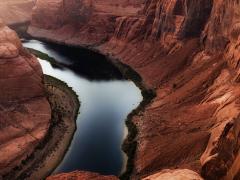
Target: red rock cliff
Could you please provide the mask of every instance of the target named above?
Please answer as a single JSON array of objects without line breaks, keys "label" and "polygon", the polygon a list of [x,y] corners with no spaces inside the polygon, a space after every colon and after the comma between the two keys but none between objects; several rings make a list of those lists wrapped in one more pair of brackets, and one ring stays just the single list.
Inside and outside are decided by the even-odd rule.
[{"label": "red rock cliff", "polygon": [[77,180],[117,180],[119,179],[113,176],[103,176],[96,173],[87,172],[75,171],[75,172],[59,174],[60,175],[54,175],[47,178],[46,180],[74,180],[72,179]]},{"label": "red rock cliff", "polygon": [[[54,39],[58,39],[60,41],[64,41],[68,39],[73,42],[80,42],[87,45],[100,44],[108,40],[113,35],[115,28],[115,24],[116,18],[125,15],[130,16],[135,14],[140,9],[142,0],[131,0],[133,1],[125,0],[126,1],[118,0],[114,1],[110,0],[52,0],[48,1],[37,1],[35,8],[33,12],[32,23],[32,28],[30,28],[30,31],[38,33],[38,35],[47,38],[53,37],[53,34],[46,30],[54,30],[55,32]],[[35,31],[35,28],[41,29],[41,31]],[[63,32],[66,36],[60,36]],[[44,16],[39,16],[39,14],[44,14]],[[46,22],[46,18],[48,19]],[[86,38],[86,34],[88,35]]]},{"label": "red rock cliff", "polygon": [[[133,119],[139,130],[137,141],[138,145],[135,161],[135,167],[132,178],[144,177],[165,169],[189,169],[197,172],[207,179],[239,179],[240,167],[238,162],[239,140],[239,121],[240,114],[239,97],[240,93],[239,89],[240,33],[239,15],[240,4],[239,0],[165,0],[131,1],[108,1],[94,0],[90,1],[38,0],[33,14],[32,25],[28,30],[33,36],[45,38],[54,41],[74,45],[91,46],[98,49],[103,53],[118,59],[124,63],[129,65],[140,74],[145,85],[156,90],[157,96],[145,110]],[[179,170],[176,174],[180,174],[186,170]]]},{"label": "red rock cliff", "polygon": [[4,0],[0,1],[0,18],[4,20],[6,24],[11,25],[25,23],[30,21],[31,17],[31,9],[33,8],[35,0]]},{"label": "red rock cliff", "polygon": [[36,146],[44,137],[48,129],[51,116],[50,105],[45,97],[43,83],[43,74],[40,65],[36,59],[23,48],[20,41],[15,32],[11,30],[0,21],[0,95],[1,93],[0,100],[0,179],[3,174],[7,173],[12,169],[20,164],[22,160],[26,159],[33,151]]}]

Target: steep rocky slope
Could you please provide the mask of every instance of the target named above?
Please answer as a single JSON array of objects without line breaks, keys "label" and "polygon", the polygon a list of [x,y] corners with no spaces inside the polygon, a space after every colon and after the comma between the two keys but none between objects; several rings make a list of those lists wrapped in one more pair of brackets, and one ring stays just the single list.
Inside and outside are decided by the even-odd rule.
[{"label": "steep rocky slope", "polygon": [[35,0],[3,0],[1,1],[0,2],[0,18],[4,20],[8,25],[19,24],[29,22],[31,18],[31,11],[34,5]]},{"label": "steep rocky slope", "polygon": [[[145,2],[139,1],[119,1],[116,7],[121,9],[122,13],[113,8],[114,6],[110,0],[105,4],[100,0],[87,1],[39,0],[34,11],[32,25],[28,31],[34,36],[58,42],[74,45],[90,46],[113,58],[117,59],[130,66],[141,75],[144,84],[148,87],[156,90],[157,96],[145,110],[133,119],[139,130],[137,141],[138,145],[135,160],[135,167],[132,178],[144,177],[166,169],[178,169],[181,173],[186,171],[180,169],[190,169],[200,174],[207,179],[219,179],[224,178],[229,179],[240,179],[239,162],[239,117],[240,113],[239,98],[240,93],[239,88],[240,32],[239,15],[240,4],[239,0],[149,0]],[[77,5],[82,5],[79,9]],[[66,9],[71,9],[71,13]],[[39,13],[44,11],[48,13]]]},{"label": "steep rocky slope", "polygon": [[[81,44],[91,45],[94,44],[100,44],[106,41],[113,35],[115,28],[115,24],[116,18],[120,17],[124,15],[129,16],[136,14],[141,7],[141,2],[144,0],[118,0],[114,1],[110,0],[51,0],[47,1],[37,1],[34,11],[33,10],[32,26],[28,31],[36,33],[40,36],[46,38],[50,38],[54,36],[54,39],[61,41],[68,39],[73,42],[81,42]],[[49,32],[48,29],[54,30],[54,33]],[[44,16],[39,16],[39,14],[44,14]],[[63,32],[66,36],[61,36]],[[45,21],[47,17],[48,21]]]},{"label": "steep rocky slope", "polygon": [[113,176],[103,176],[96,173],[87,172],[75,171],[75,172],[59,174],[60,175],[55,175],[47,178],[46,180],[74,180],[72,179],[77,180],[90,180],[88,179],[95,180],[117,180],[119,179]]},{"label": "steep rocky slope", "polygon": [[36,59],[23,48],[20,41],[15,32],[6,27],[1,20],[0,25],[0,100],[0,179],[3,174],[8,173],[11,169],[15,168],[25,159],[31,154],[36,146],[44,137],[48,129],[51,116],[50,106],[46,98],[45,99],[44,89],[42,81],[43,75],[40,65]]}]

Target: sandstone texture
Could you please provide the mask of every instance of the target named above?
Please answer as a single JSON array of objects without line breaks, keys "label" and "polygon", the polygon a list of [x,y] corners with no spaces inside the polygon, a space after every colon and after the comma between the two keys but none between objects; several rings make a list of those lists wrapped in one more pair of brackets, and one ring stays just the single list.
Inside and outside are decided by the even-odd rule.
[{"label": "sandstone texture", "polygon": [[9,25],[19,24],[29,22],[31,18],[31,11],[35,3],[35,0],[1,0],[0,3],[0,18],[4,20],[4,22],[8,24]]},{"label": "sandstone texture", "polygon": [[176,170],[164,170],[159,173],[149,176],[143,179],[144,180],[203,180],[197,173],[187,169],[178,169]]},{"label": "sandstone texture", "polygon": [[0,95],[1,93],[0,100],[0,177],[16,167],[32,153],[35,148],[44,137],[47,132],[49,126],[49,122],[51,118],[51,112],[49,104],[45,96],[45,92],[43,84],[43,76],[41,68],[36,58],[30,54],[22,47],[21,42],[14,31],[11,30],[0,21]]},{"label": "sandstone texture", "polygon": [[47,178],[46,180],[117,180],[119,179],[113,176],[103,176],[96,173],[87,172],[75,171],[75,172],[59,174],[58,175],[54,175],[52,176]]},{"label": "sandstone texture", "polygon": [[89,47],[97,49],[101,52],[128,65],[141,75],[143,83],[147,87],[155,90],[157,95],[144,111],[132,119],[140,131],[136,140],[138,144],[135,159],[135,168],[131,179],[144,178],[165,169],[188,169],[196,172],[206,179],[240,179],[239,151],[240,115],[240,72],[239,68],[240,56],[240,0],[151,0],[145,1],[135,0],[129,1],[75,0],[38,0],[33,13],[32,23],[29,32],[33,36],[47,39],[56,42]]},{"label": "sandstone texture", "polygon": [[[59,41],[65,41],[67,38],[71,43],[77,42],[81,42],[81,44],[87,45],[100,44],[106,41],[113,36],[115,29],[115,22],[118,17],[125,16],[131,16],[137,13],[141,7],[141,2],[145,1],[143,0],[99,0],[50,0],[48,1],[37,1],[33,13],[32,21],[32,25],[29,30],[29,32],[37,33],[39,37],[48,38],[55,37],[53,38]],[[39,16],[39,14],[44,14],[44,16]],[[54,29],[54,32],[50,31]],[[64,33],[64,36],[61,35]]]}]

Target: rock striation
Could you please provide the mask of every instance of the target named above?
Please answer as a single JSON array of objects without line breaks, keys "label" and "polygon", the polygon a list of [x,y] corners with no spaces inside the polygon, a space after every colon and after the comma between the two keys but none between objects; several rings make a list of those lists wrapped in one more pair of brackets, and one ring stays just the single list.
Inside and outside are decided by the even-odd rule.
[{"label": "rock striation", "polygon": [[5,0],[0,2],[0,18],[4,20],[6,24],[10,25],[21,24],[28,22],[30,22],[31,18],[31,9],[33,8],[35,1],[36,0]]},{"label": "rock striation", "polygon": [[60,174],[51,176],[46,179],[47,180],[74,180],[72,179],[77,180],[87,180],[91,179],[92,180],[117,180],[119,179],[113,176],[103,176],[96,173],[87,172],[75,171],[76,172],[66,173]]},{"label": "rock striation", "polygon": [[155,90],[157,95],[144,111],[132,119],[138,128],[139,132],[137,139],[137,150],[135,158],[135,168],[131,178],[136,179],[145,177],[165,169],[188,169],[196,172],[206,179],[240,179],[239,155],[240,111],[239,98],[240,93],[239,89],[240,75],[239,65],[240,59],[240,0],[154,0],[142,1],[138,0],[122,1],[83,0],[78,1],[68,0],[38,0],[33,13],[32,23],[29,32],[33,36],[65,44],[95,48],[101,52],[128,65],[141,75],[143,83],[147,87]]},{"label": "rock striation", "polygon": [[0,95],[0,155],[0,177],[17,167],[30,155],[45,136],[48,130],[51,117],[51,112],[49,104],[45,96],[45,92],[43,82],[43,74],[40,65],[35,57],[30,54],[22,47],[21,42],[14,31],[5,26],[1,20],[0,25]]},{"label": "rock striation", "polygon": [[[50,38],[54,36],[54,39],[61,41],[68,39],[72,43],[81,41],[81,44],[90,45],[96,44],[100,44],[108,40],[114,34],[116,18],[120,17],[124,15],[130,16],[136,14],[141,7],[141,2],[145,0],[124,0],[126,1],[118,0],[115,1],[109,0],[50,0],[48,1],[37,1],[33,13],[32,21],[32,25],[29,30],[29,32],[37,33],[39,37],[46,38]],[[44,16],[39,16],[39,14],[44,14]],[[63,32],[66,36],[61,36]],[[54,33],[50,31],[54,29]],[[48,21],[45,21],[47,17]]]},{"label": "rock striation", "polygon": [[187,169],[168,170],[167,169],[153,175],[147,177],[142,180],[203,180],[197,173]]}]

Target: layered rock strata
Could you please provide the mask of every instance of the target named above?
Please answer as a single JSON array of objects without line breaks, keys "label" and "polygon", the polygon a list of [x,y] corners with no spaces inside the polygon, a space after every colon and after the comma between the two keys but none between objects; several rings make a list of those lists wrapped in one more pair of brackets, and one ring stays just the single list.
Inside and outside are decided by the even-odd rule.
[{"label": "layered rock strata", "polygon": [[[81,44],[89,45],[96,44],[100,44],[106,41],[113,36],[115,29],[115,22],[117,18],[124,15],[131,16],[137,13],[137,12],[141,7],[141,3],[143,0],[122,1],[120,0],[115,1],[109,0],[51,0],[49,1],[37,1],[33,12],[32,25],[29,30],[29,32],[37,33],[39,37],[48,38],[55,37],[53,38],[59,41],[64,41],[68,38],[72,43],[81,41]],[[44,14],[44,16],[39,16],[39,14]],[[46,18],[48,19],[46,22]],[[54,33],[51,31],[52,29]]]},{"label": "layered rock strata", "polygon": [[31,11],[35,3],[35,0],[4,0],[0,1],[0,18],[4,20],[8,25],[22,24],[28,22],[30,22],[31,16]]},{"label": "layered rock strata", "polygon": [[88,179],[95,180],[117,180],[119,179],[113,176],[103,176],[99,174],[95,173],[87,172],[75,171],[75,172],[59,174],[58,175],[54,175],[50,177],[49,177],[45,180],[73,180],[71,179],[78,180],[90,180]]},{"label": "layered rock strata", "polygon": [[51,114],[50,106],[45,96],[45,92],[43,84],[43,74],[40,65],[35,57],[30,54],[22,47],[21,42],[14,31],[13,31],[0,22],[0,98],[0,172],[0,177],[20,165],[34,150],[34,149],[45,136],[48,130]]},{"label": "layered rock strata", "polygon": [[[239,92],[240,31],[239,16],[240,2],[236,0],[150,0],[145,2],[139,1],[119,1],[117,7],[121,9],[124,14],[118,12],[110,0],[104,4],[101,0],[90,1],[39,0],[34,11],[32,25],[28,32],[36,37],[45,38],[53,41],[70,45],[90,46],[113,58],[117,59],[130,66],[141,75],[144,85],[149,88],[155,89],[157,96],[143,112],[133,118],[133,122],[137,125],[139,132],[137,139],[138,144],[135,159],[135,167],[132,177],[136,179],[148,176],[164,169],[190,169],[200,174],[207,179],[239,179],[240,166],[238,162],[239,140],[239,119],[240,115],[239,102]],[[109,5],[113,11],[107,12]],[[69,13],[68,9],[72,10],[73,14]],[[82,8],[76,8],[79,4]],[[39,13],[44,11],[48,13]]]}]

